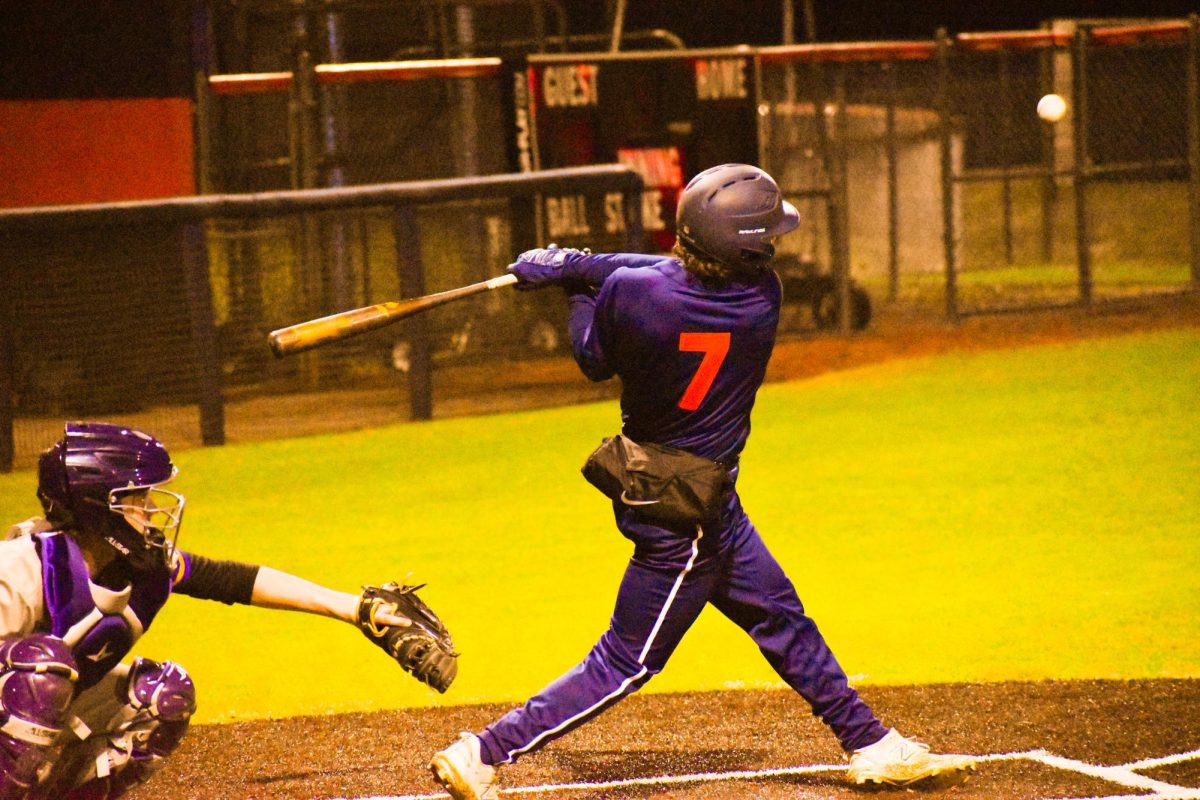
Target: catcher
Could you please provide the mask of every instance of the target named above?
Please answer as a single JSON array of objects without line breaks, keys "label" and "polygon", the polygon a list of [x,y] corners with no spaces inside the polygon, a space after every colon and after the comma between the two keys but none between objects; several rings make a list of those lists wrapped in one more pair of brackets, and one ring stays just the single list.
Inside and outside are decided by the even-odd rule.
[{"label": "catcher", "polygon": [[40,456],[37,493],[45,514],[13,526],[0,544],[0,800],[107,800],[146,780],[178,746],[197,703],[193,682],[181,665],[137,657],[121,662],[173,593],[223,602],[314,613],[352,623],[418,679],[443,693],[457,674],[456,654],[445,627],[409,586],[366,587],[360,595],[337,591],[268,567],[213,559],[175,549],[185,498],[162,487],[178,472],[163,444],[146,433],[116,424],[71,422],[62,438]]}]

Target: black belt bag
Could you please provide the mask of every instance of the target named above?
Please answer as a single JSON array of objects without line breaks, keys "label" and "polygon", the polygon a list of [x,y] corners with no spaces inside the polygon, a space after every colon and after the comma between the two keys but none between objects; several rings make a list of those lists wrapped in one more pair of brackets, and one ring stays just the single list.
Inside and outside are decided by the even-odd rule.
[{"label": "black belt bag", "polygon": [[639,444],[621,435],[604,438],[602,443],[587,459],[582,469],[584,478],[609,498],[634,508],[638,515],[651,522],[668,526],[691,525],[715,520],[720,516],[725,494],[730,487],[729,466],[671,447],[651,443]]}]

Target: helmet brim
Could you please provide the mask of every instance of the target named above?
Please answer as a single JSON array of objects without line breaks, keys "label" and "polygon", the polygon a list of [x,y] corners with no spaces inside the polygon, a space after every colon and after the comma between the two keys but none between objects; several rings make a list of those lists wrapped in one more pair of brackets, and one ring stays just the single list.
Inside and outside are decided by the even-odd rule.
[{"label": "helmet brim", "polygon": [[781,200],[783,214],[779,221],[776,223],[767,231],[767,235],[771,237],[780,236],[793,230],[799,226],[800,220],[800,216],[798,210],[789,202],[785,200]]}]

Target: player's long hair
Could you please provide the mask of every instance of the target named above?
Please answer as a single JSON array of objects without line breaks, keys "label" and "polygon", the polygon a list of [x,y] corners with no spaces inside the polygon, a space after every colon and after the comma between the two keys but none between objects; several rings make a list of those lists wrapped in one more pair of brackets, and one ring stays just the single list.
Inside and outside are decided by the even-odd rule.
[{"label": "player's long hair", "polygon": [[685,243],[677,239],[672,249],[672,253],[683,265],[687,271],[698,278],[703,284],[714,288],[724,286],[735,281],[753,281],[761,271],[762,267],[739,267],[710,259],[689,248]]}]

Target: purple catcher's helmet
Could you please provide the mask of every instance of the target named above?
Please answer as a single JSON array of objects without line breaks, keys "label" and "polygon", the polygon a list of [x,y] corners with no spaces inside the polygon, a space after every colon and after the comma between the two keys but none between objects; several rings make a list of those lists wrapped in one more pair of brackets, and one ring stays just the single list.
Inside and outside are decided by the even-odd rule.
[{"label": "purple catcher's helmet", "polygon": [[67,422],[63,438],[40,455],[38,495],[50,523],[86,534],[98,535],[134,566],[142,569],[158,563],[169,563],[177,538],[185,501],[181,495],[160,488],[178,473],[162,443],[141,430],[106,423],[90,422]]},{"label": "purple catcher's helmet", "polygon": [[795,207],[784,199],[774,179],[763,170],[747,164],[724,164],[701,172],[691,179],[681,195],[677,211],[677,235],[684,244],[701,255],[731,266],[758,268],[764,266],[775,254],[773,239],[796,228],[799,223],[799,214]]}]

